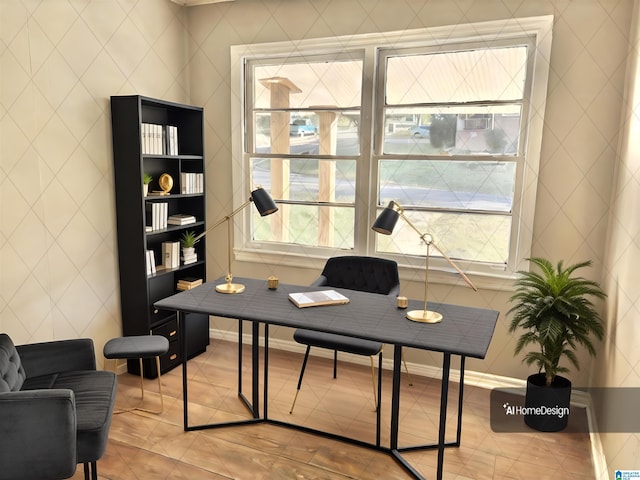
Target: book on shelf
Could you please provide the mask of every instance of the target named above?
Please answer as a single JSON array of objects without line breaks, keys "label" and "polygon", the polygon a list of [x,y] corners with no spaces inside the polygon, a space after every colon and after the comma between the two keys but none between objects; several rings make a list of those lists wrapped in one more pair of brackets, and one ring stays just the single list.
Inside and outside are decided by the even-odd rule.
[{"label": "book on shelf", "polygon": [[156,270],[155,255],[153,250],[146,250],[146,267],[147,275],[155,274]]},{"label": "book on shelf", "polygon": [[141,123],[141,139],[142,153],[150,155],[178,155],[178,130],[177,126],[169,125],[163,125],[147,123]]},{"label": "book on shelf", "polygon": [[145,207],[146,211],[146,225],[151,227],[152,231],[167,229],[168,213],[168,202],[147,202]]},{"label": "book on shelf", "polygon": [[321,291],[302,292],[296,293],[290,293],[288,297],[297,307],[302,308],[314,306],[335,305],[349,303],[349,299],[345,296],[334,290],[323,290]]},{"label": "book on shelf", "polygon": [[186,265],[191,264],[197,262],[197,253],[193,253],[193,254],[186,255],[182,254],[181,259],[183,263],[183,265]]},{"label": "book on shelf", "polygon": [[192,289],[200,285],[202,285],[203,281],[201,278],[188,277],[178,280],[178,281],[176,286],[177,290],[183,291]]},{"label": "book on shelf", "polygon": [[196,219],[195,216],[187,214],[174,214],[169,216],[167,222],[170,225],[186,225],[196,223]]},{"label": "book on shelf", "polygon": [[163,242],[162,246],[163,266],[168,269],[173,268],[179,267],[180,263],[180,243],[176,241],[177,242]]},{"label": "book on shelf", "polygon": [[182,172],[180,175],[180,190],[182,194],[196,194],[204,192],[204,177],[203,173],[198,173]]},{"label": "book on shelf", "polygon": [[166,153],[169,155],[178,155],[178,131],[177,126],[168,125],[165,127],[166,147]]}]

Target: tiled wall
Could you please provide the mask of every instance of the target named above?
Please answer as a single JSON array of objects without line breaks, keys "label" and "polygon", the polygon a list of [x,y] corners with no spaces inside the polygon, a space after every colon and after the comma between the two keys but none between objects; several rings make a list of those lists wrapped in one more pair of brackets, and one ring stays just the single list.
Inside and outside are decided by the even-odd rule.
[{"label": "tiled wall", "polygon": [[8,332],[17,343],[73,337],[92,337],[101,351],[102,342],[121,333],[115,232],[114,197],[109,96],[119,94],[141,94],[177,101],[188,101],[187,47],[183,8],[166,0],[117,1],[113,0],[74,1],[70,0],[0,0],[0,331]]}]

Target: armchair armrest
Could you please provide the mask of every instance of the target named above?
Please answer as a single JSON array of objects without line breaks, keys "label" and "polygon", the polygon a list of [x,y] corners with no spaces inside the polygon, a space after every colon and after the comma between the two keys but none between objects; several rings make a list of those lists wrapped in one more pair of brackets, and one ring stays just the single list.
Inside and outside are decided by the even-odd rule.
[{"label": "armchair armrest", "polygon": [[72,390],[62,389],[37,390],[0,393],[0,474],[0,480],[20,479],[45,479],[54,480],[72,477],[75,471],[77,463],[75,398]]},{"label": "armchair armrest", "polygon": [[69,371],[82,370],[96,370],[96,364],[94,347],[92,339],[71,339],[57,341],[20,345],[16,347],[26,374],[27,378]]}]

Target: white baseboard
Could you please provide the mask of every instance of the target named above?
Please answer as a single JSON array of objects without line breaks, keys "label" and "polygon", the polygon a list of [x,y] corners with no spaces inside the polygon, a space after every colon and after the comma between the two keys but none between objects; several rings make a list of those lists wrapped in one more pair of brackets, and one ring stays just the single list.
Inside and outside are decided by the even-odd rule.
[{"label": "white baseboard", "polygon": [[[599,434],[597,432],[595,414],[589,393],[575,389],[572,393],[571,403],[575,406],[585,408],[587,416],[591,443],[591,452],[594,465],[595,480],[608,480],[607,464]],[[465,369],[465,385],[470,385],[485,389],[504,388],[517,388],[522,389],[526,388],[526,380],[473,371]],[[440,379],[442,368],[414,363],[406,363],[412,375]],[[306,347],[293,341],[270,338],[269,342],[270,348],[297,353],[304,354]],[[210,329],[210,338],[238,342],[238,334],[234,332]],[[363,356],[341,353],[341,360],[361,365],[369,366],[369,360]],[[333,353],[325,349],[313,349],[312,354],[319,357],[333,359]],[[459,382],[460,376],[460,370],[452,368],[450,372],[450,381]],[[383,359],[383,369],[392,370],[393,364],[392,359]],[[243,344],[251,344],[251,335],[244,332],[242,340]],[[263,338],[261,337],[261,346],[263,346]]]}]

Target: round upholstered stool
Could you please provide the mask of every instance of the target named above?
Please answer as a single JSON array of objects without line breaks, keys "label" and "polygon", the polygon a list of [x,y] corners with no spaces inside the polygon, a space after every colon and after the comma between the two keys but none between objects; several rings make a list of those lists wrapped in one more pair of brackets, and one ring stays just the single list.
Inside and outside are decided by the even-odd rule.
[{"label": "round upholstered stool", "polygon": [[164,407],[161,380],[160,365],[160,356],[166,353],[169,348],[169,342],[166,337],[158,335],[142,335],[140,336],[130,336],[115,338],[110,340],[104,345],[103,354],[106,359],[114,360],[123,359],[139,359],[140,367],[140,376],[142,396],[142,400],[144,400],[144,383],[143,358],[151,358],[155,357],[156,361],[158,384],[161,406],[159,411],[153,411],[140,408],[134,408],[140,410],[147,411],[151,413],[162,413]]}]

